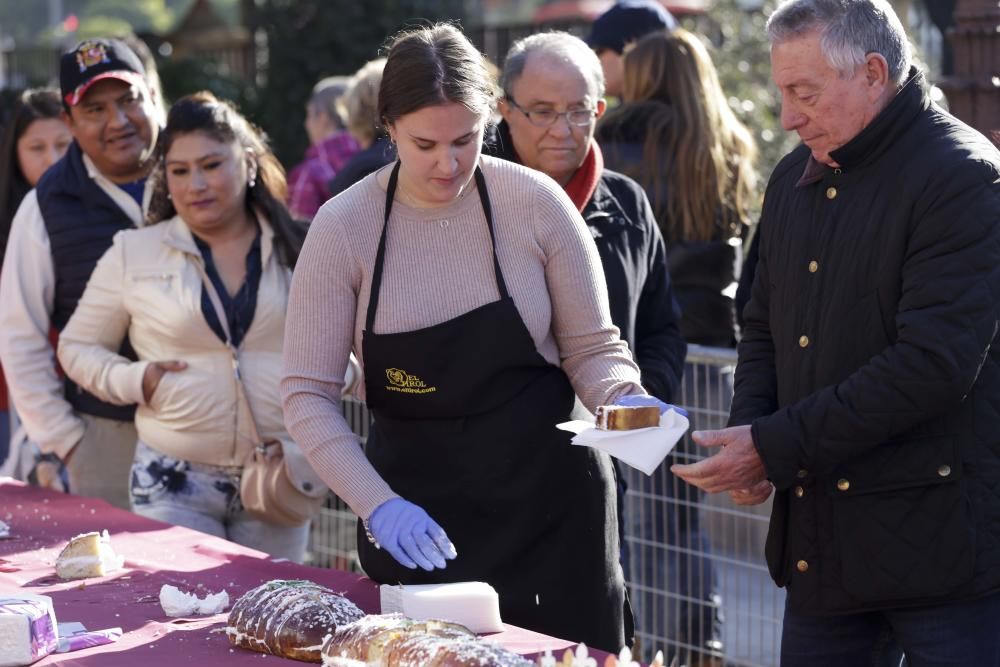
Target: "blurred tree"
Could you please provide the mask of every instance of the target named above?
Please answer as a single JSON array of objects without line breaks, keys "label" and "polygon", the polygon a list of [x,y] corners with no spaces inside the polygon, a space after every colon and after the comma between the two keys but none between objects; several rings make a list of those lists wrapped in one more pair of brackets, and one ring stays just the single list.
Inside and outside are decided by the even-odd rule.
[{"label": "blurred tree", "polygon": [[218,97],[232,101],[252,119],[257,103],[256,91],[250,83],[236,78],[225,72],[218,62],[211,62],[204,59],[185,58],[161,60],[157,63],[165,100],[169,104],[185,95],[204,90],[210,91]]},{"label": "blurred tree", "polygon": [[384,54],[380,51],[389,37],[405,26],[424,24],[438,20],[464,18],[464,0],[388,0],[360,2],[356,0],[258,0],[254,17],[248,17],[251,28],[258,28],[266,34],[267,48],[266,80],[260,92],[256,121],[268,132],[278,156],[285,165],[293,165],[301,159],[308,142],[303,126],[305,106],[313,85],[322,77],[338,74],[350,75],[367,61]]},{"label": "blurred tree", "polygon": [[[54,18],[52,4],[41,0],[22,2],[5,0],[0,3],[0,34],[14,38],[20,46],[42,46],[53,42],[74,41],[100,35],[119,34],[129,31],[138,32],[165,32],[180,17],[186,13],[194,0],[61,0],[61,15]],[[211,0],[214,9],[229,22],[234,23],[239,19],[239,0]],[[77,26],[73,32],[65,33],[62,21],[70,16],[77,17]]]},{"label": "blurred tree", "polygon": [[[78,35],[80,39],[107,34],[99,31],[90,34],[90,25],[94,22],[99,29],[101,23],[112,19],[126,23],[126,30],[141,31],[165,31],[175,21],[175,14],[167,5],[165,0],[89,0],[81,5],[77,15],[80,21]],[[78,3],[72,2],[65,2],[67,8]]]}]

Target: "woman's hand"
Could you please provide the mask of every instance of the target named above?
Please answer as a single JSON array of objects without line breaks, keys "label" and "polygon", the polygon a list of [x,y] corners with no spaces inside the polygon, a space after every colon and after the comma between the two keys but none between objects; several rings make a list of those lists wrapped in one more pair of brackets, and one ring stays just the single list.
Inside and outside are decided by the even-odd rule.
[{"label": "woman's hand", "polygon": [[444,530],[419,506],[398,497],[389,500],[378,506],[372,513],[367,524],[370,531],[379,546],[386,549],[401,565],[413,570],[418,566],[427,571],[446,568],[446,559],[454,559],[457,555],[455,548],[448,538]]},{"label": "woman's hand", "polygon": [[173,360],[173,361],[152,362],[147,366],[142,379],[142,389],[145,404],[149,403],[163,376],[168,372],[176,372],[181,371],[187,368],[186,362]]}]

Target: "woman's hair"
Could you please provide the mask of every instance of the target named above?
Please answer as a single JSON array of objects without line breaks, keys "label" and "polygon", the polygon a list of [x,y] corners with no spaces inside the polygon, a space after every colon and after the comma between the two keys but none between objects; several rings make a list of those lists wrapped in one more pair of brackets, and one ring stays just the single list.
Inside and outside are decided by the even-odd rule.
[{"label": "woman's hair", "polygon": [[484,57],[460,30],[451,24],[441,23],[428,27],[405,31],[395,37],[388,54],[378,95],[378,114],[383,125],[392,124],[401,117],[429,106],[452,103],[461,104],[484,119],[491,119],[496,108],[497,86]]},{"label": "woman's hair", "polygon": [[6,246],[12,220],[22,200],[32,187],[23,174],[17,155],[17,143],[34,121],[46,119],[59,119],[62,111],[62,104],[57,90],[49,88],[40,88],[25,90],[19,97],[7,120],[0,145],[0,172],[3,176],[0,180],[0,262]]},{"label": "woman's hair", "polygon": [[246,192],[246,205],[249,212],[260,211],[266,216],[274,231],[274,245],[280,261],[288,267],[294,267],[305,236],[305,225],[293,219],[285,206],[287,187],[284,171],[277,159],[267,146],[260,132],[241,115],[230,102],[217,99],[212,93],[203,91],[182,98],[172,105],[168,113],[166,126],[159,136],[158,145],[159,162],[153,176],[156,180],[147,216],[148,224],[154,224],[176,216],[176,211],[169,197],[165,169],[165,157],[175,138],[192,133],[202,133],[221,143],[238,142],[245,151],[252,154],[257,166],[257,173],[253,186],[248,185]]},{"label": "woman's hair", "polygon": [[756,146],[750,133],[729,108],[707,48],[697,36],[681,28],[671,31],[658,31],[640,39],[624,55],[623,105],[605,116],[604,123],[617,128],[644,128],[641,167],[629,174],[645,187],[664,235],[671,240],[710,240],[740,234],[742,225],[751,223],[750,212],[756,193]]},{"label": "woman's hair", "polygon": [[365,147],[371,144],[379,133],[381,128],[378,115],[378,94],[381,83],[386,59],[380,58],[368,62],[359,69],[352,78],[343,99],[347,117],[346,128]]}]

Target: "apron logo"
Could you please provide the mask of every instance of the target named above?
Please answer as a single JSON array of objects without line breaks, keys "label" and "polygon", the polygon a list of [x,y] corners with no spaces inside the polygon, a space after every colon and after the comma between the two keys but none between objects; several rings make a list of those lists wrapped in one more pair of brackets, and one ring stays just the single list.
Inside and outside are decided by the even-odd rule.
[{"label": "apron logo", "polygon": [[422,394],[438,391],[436,387],[428,387],[425,382],[415,375],[411,375],[400,369],[392,368],[386,369],[386,376],[390,384],[385,387],[388,391],[394,391],[403,393]]}]

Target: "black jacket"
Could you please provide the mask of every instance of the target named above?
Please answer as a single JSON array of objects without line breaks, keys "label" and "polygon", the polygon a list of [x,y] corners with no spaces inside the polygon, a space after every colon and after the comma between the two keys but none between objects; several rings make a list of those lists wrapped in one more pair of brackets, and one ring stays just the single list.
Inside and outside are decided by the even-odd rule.
[{"label": "black jacket", "polygon": [[776,583],[787,586],[792,608],[807,612],[841,612],[962,600],[1000,589],[1000,351],[996,345],[1000,307],[1000,153],[981,135],[930,103],[922,75],[913,71],[903,89],[858,136],[831,154],[841,168],[831,169],[813,161],[803,145],[779,162],[768,186],[760,228],[760,255],[739,353],[731,424],[752,424],[753,441],[777,490],[765,553]]},{"label": "black jacket", "polygon": [[[725,238],[720,227],[717,237],[707,241],[695,241],[667,238],[668,261],[672,283],[680,308],[680,331],[688,343],[720,347],[735,347],[738,330],[733,296],[735,291],[743,255],[739,238]],[[645,128],[642,123],[626,126],[612,120],[599,126],[596,136],[602,148],[606,166],[627,174],[638,174],[643,168],[643,135]],[[657,192],[647,191],[647,196],[669,197],[666,182],[659,182]],[[661,232],[667,228],[661,224]]]},{"label": "black jacket", "polygon": [[380,133],[370,146],[360,151],[349,159],[337,173],[328,185],[329,193],[334,197],[382,167],[395,161],[396,157],[395,147],[386,133]]},{"label": "black jacket", "polygon": [[[640,369],[644,388],[651,394],[668,403],[673,399],[683,373],[686,346],[678,327],[679,316],[667,266],[665,245],[644,192],[640,186],[628,177],[609,170],[604,170],[596,189],[582,214],[594,237],[607,281],[612,321],[620,329],[622,339],[627,342]],[[484,147],[485,152],[513,161],[518,162],[506,124],[502,122],[497,128],[495,135]]]}]

